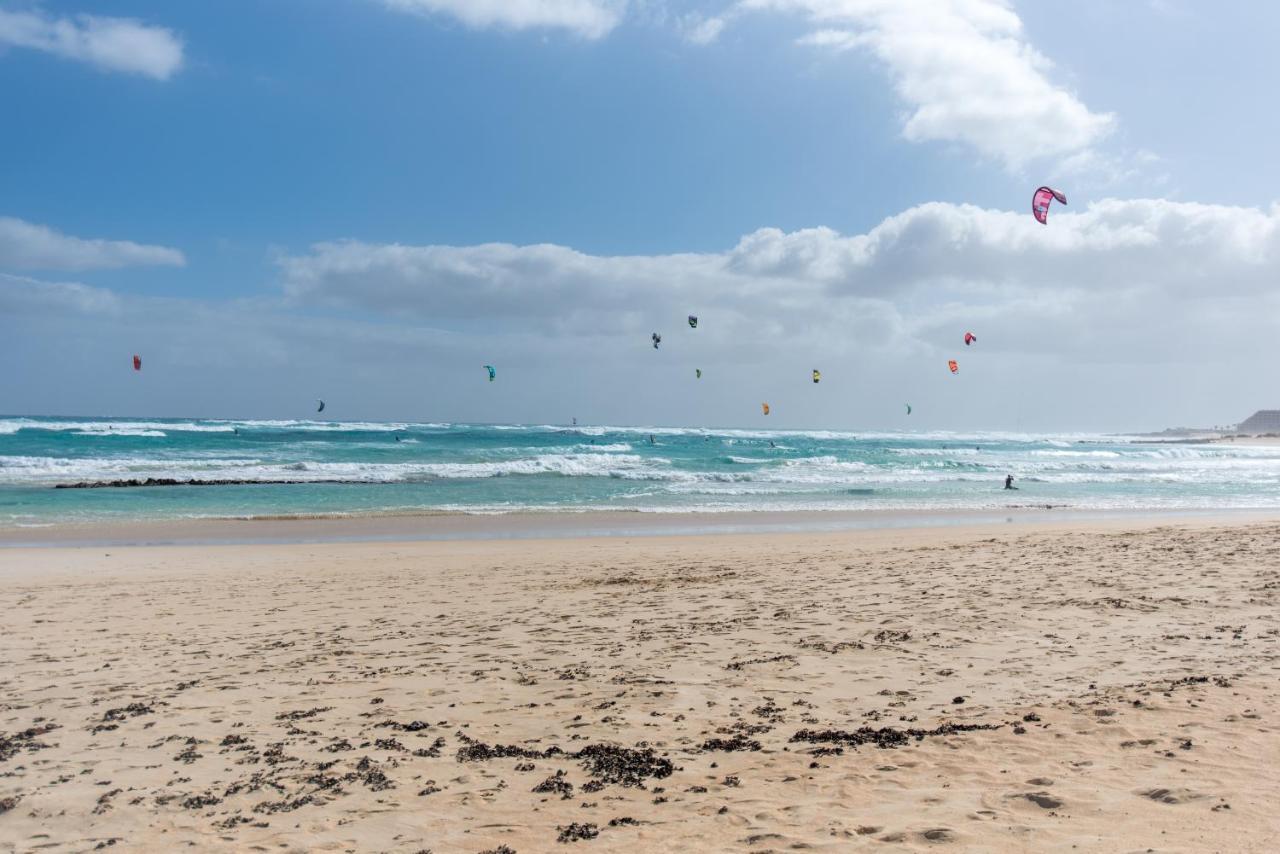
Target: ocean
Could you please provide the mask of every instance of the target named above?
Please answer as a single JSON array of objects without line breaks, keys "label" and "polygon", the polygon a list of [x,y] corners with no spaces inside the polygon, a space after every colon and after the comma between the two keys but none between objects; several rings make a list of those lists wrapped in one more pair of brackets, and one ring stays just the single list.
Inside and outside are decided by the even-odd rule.
[{"label": "ocean", "polygon": [[[1269,509],[1280,507],[1280,449],[1219,444],[1159,444],[1132,437],[1076,434],[908,433],[543,425],[19,417],[0,417],[0,525],[41,527],[57,523],[212,517],[232,518],[415,513],[494,513],[601,510],[654,512],[795,511],[978,511],[1047,506],[1091,510],[1167,510]],[[246,481],[236,485],[55,489],[56,485],[150,478]],[[1005,475],[1012,474],[1019,491],[1002,490]]]}]

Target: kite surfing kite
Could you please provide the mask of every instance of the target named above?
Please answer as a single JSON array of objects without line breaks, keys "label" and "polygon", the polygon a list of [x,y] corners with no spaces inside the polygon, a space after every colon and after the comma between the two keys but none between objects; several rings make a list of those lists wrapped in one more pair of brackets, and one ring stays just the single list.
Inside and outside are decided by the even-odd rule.
[{"label": "kite surfing kite", "polygon": [[972,332],[966,332],[964,336],[964,342],[967,347],[978,340]]},{"label": "kite surfing kite", "polygon": [[816,384],[820,382],[821,376],[820,371],[815,368],[812,372],[812,381]]},{"label": "kite surfing kite", "polygon": [[768,416],[770,413],[770,407],[768,403],[761,403],[762,407],[763,415]]},{"label": "kite surfing kite", "polygon": [[696,329],[698,324],[698,320],[697,316],[693,315],[688,315],[688,323],[690,327]]},{"label": "kite surfing kite", "polygon": [[958,373],[958,365],[957,361],[953,360],[949,360],[947,364],[952,374]]},{"label": "kite surfing kite", "polygon": [[702,375],[702,373],[701,369],[695,369],[696,378],[700,379]]},{"label": "kite surfing kite", "polygon": [[491,383],[496,379],[496,371],[494,367],[490,365],[483,366],[488,373],[488,378]]},{"label": "kite surfing kite", "polygon": [[133,366],[134,371],[140,371],[142,366],[142,361],[139,355],[134,354],[132,358]]},{"label": "kite surfing kite", "polygon": [[658,349],[661,342],[661,336],[657,332],[653,332],[651,336],[652,343],[654,350]]},{"label": "kite surfing kite", "polygon": [[909,415],[912,413],[912,408],[910,404],[905,404],[906,408],[906,414]]},{"label": "kite surfing kite", "polygon": [[1035,217],[1041,224],[1047,224],[1049,208],[1051,201],[1055,200],[1061,204],[1066,205],[1068,200],[1062,193],[1046,186],[1037,188],[1033,196],[1032,212]]},{"label": "kite surfing kite", "polygon": [[326,405],[324,401],[317,399],[318,405],[317,413],[324,411]]}]

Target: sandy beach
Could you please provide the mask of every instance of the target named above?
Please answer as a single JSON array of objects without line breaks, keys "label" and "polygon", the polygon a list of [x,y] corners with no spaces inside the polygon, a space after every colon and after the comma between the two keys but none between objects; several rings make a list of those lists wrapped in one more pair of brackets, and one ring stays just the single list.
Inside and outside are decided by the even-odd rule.
[{"label": "sandy beach", "polygon": [[1274,718],[1280,687],[1280,521],[1119,522],[806,533],[543,540],[2,549],[0,564],[0,850],[404,851],[409,852],[916,850],[1015,851],[1272,851],[1280,828],[1280,731]]}]

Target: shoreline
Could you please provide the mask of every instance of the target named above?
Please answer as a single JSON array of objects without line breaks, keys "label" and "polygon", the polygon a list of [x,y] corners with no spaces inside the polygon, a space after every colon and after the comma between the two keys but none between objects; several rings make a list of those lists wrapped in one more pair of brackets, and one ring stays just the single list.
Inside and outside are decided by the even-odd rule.
[{"label": "shoreline", "polygon": [[18,548],[238,545],[518,540],[555,540],[842,532],[851,531],[952,529],[1016,527],[1020,529],[1160,524],[1186,522],[1231,524],[1280,520],[1280,509],[1098,510],[1025,506],[991,510],[819,510],[692,512],[596,511],[487,513],[477,514],[442,512],[233,517],[70,523],[33,526],[0,526],[0,551]]}]

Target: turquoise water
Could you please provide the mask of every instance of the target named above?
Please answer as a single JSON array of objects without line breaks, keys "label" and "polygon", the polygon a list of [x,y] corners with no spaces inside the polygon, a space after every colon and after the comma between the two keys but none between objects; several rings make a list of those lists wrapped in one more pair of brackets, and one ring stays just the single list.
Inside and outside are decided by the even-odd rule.
[{"label": "turquoise water", "polygon": [[[930,434],[582,426],[553,426],[29,417],[0,417],[0,525],[40,525],[69,521],[412,512],[492,512],[613,510],[713,512],[739,510],[985,510],[1044,504],[1085,509],[1267,509],[1280,507],[1280,449],[1218,445],[1152,444],[1122,437],[1092,435]],[[251,485],[55,490],[55,484],[150,477],[249,480]],[[1005,474],[1014,474],[1019,492],[1001,490]]]}]

